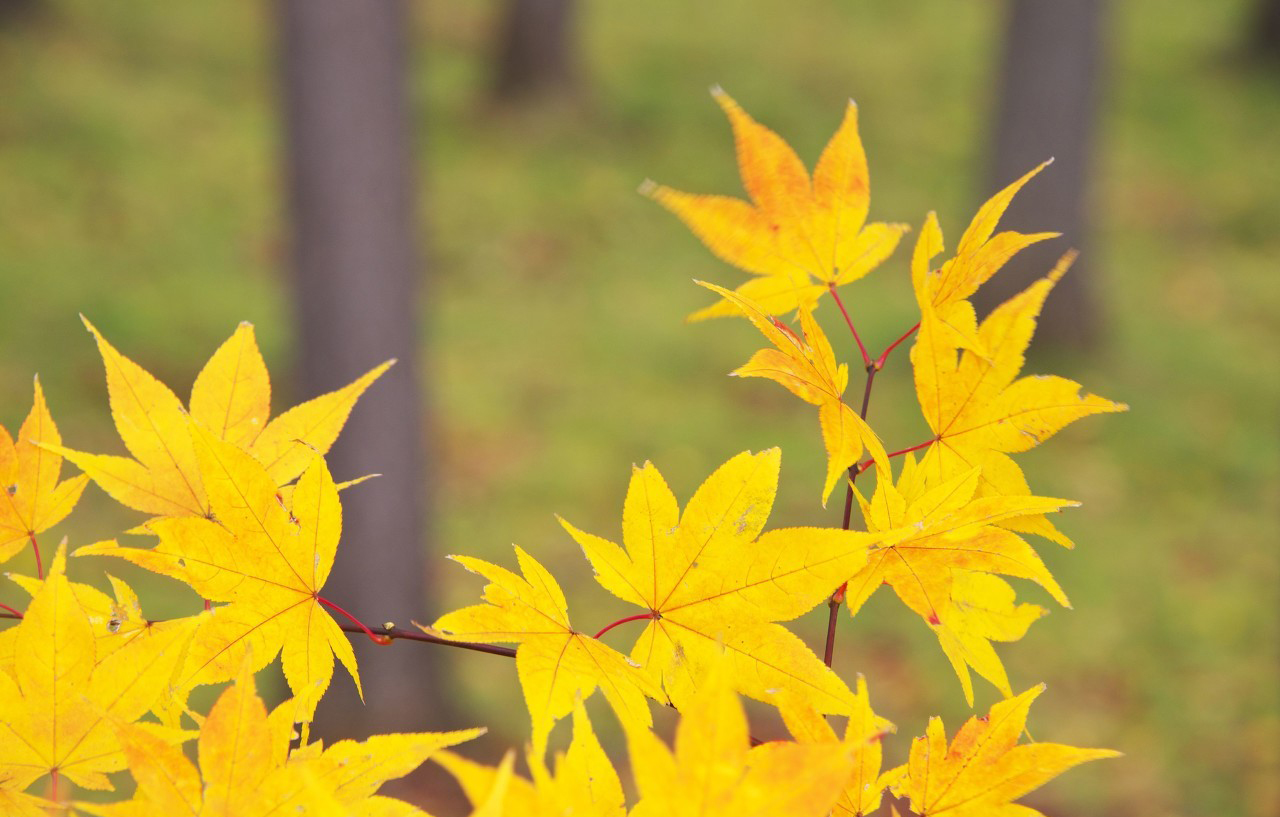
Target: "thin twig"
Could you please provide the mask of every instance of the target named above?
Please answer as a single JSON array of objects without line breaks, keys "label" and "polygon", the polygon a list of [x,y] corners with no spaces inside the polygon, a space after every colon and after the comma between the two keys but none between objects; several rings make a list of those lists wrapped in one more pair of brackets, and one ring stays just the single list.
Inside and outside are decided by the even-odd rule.
[{"label": "thin twig", "polygon": [[920,327],[920,323],[918,322],[905,333],[886,348],[874,363],[877,370],[883,367],[890,353],[899,345],[912,336]]},{"label": "thin twig", "polygon": [[404,640],[444,645],[479,652],[515,658],[516,650],[512,648],[480,643],[450,640],[423,632],[396,627],[367,627],[362,624],[358,626],[348,623],[338,622],[338,626],[345,632],[352,634],[365,635],[367,631],[378,637],[386,639],[385,644],[397,640]]},{"label": "thin twig", "polygon": [[839,308],[855,340],[860,352],[865,367],[870,367],[872,362],[848,312],[838,294],[835,285],[831,284],[829,287],[829,291],[833,299]]}]

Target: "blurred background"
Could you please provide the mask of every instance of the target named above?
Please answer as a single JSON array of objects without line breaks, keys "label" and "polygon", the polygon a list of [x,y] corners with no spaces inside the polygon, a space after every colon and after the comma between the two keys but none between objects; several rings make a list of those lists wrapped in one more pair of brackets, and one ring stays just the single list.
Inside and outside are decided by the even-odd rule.
[{"label": "blurred background", "polygon": [[[825,459],[811,411],[771,383],[725,379],[761,342],[745,321],[684,325],[683,316],[709,300],[692,277],[735,286],[744,275],[714,260],[674,218],[634,192],[646,177],[689,191],[740,194],[729,129],[706,89],[719,83],[812,164],[854,97],[872,169],[872,219],[919,223],[936,209],[951,249],[985,195],[1051,155],[1059,160],[1029,186],[1008,224],[1068,232],[1020,274],[1040,274],[1069,245],[1085,250],[1028,370],[1061,373],[1133,408],[1129,414],[1085,419],[1021,460],[1037,493],[1084,500],[1060,521],[1078,549],[1039,548],[1076,605],[1039,621],[1023,641],[1001,647],[1015,690],[1047,681],[1029,726],[1037,739],[1122,749],[1124,758],[1078,769],[1027,801],[1051,815],[1264,815],[1280,813],[1280,230],[1280,4],[1264,0],[871,4],[814,0],[358,2],[192,3],[0,0],[0,279],[8,306],[0,328],[0,423],[15,430],[30,406],[30,376],[38,371],[67,446],[118,454],[99,357],[77,313],[185,398],[199,366],[242,320],[253,321],[273,376],[277,412],[394,356],[402,362],[364,397],[332,459],[337,477],[387,473],[344,494],[347,534],[327,595],[373,622],[423,620],[478,599],[481,582],[442,557],[465,552],[513,565],[512,541],[530,550],[564,581],[574,620],[591,632],[621,614],[552,516],[616,539],[630,464],[653,460],[683,502],[714,467],[743,448],[784,447],[783,480],[772,524],[838,524],[839,508],[816,504]],[[351,681],[339,676],[323,729],[333,736],[488,724],[495,734],[468,754],[491,761],[528,736],[514,671],[502,658],[403,644],[360,652],[369,707],[353,711]],[[935,640],[886,590],[839,630],[837,669],[868,676],[873,706],[900,727],[885,762],[896,764],[934,711],[953,729],[970,713]],[[845,296],[870,347],[880,349],[914,322],[905,248]],[[892,450],[923,439],[905,354],[896,354],[877,386],[870,417]],[[113,536],[139,521],[91,487],[63,533],[76,545]],[[193,600],[123,568],[142,588],[149,615],[189,613]],[[797,626],[815,644],[826,618],[818,611]],[[101,565],[74,564],[82,579],[100,580]],[[980,685],[976,709],[984,711],[999,695]],[[605,639],[624,651],[631,644],[621,627]],[[1026,584],[1023,599],[1053,604]],[[30,572],[26,553],[7,568]]]}]

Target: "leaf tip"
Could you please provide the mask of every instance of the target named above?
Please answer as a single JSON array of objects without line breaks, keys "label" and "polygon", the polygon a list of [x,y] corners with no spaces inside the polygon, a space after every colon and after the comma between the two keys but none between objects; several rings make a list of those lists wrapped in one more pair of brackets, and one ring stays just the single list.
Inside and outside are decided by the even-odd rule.
[{"label": "leaf tip", "polygon": [[96,343],[100,345],[106,341],[95,325],[90,322],[88,318],[81,314],[80,316],[83,324],[87,330],[93,337]]},{"label": "leaf tip", "polygon": [[651,179],[647,178],[640,183],[637,189],[638,193],[649,198],[655,198],[660,185]]}]

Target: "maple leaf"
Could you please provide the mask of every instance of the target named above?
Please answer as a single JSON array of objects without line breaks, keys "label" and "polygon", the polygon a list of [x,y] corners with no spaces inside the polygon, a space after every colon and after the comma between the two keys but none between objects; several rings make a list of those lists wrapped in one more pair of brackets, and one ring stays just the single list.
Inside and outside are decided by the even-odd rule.
[{"label": "maple leaf", "polygon": [[0,778],[0,812],[7,817],[48,817],[49,810],[58,806],[50,801],[7,788],[8,781]]},{"label": "maple leaf", "polygon": [[979,356],[985,356],[986,352],[977,332],[976,313],[968,298],[1018,252],[1035,243],[1061,235],[1054,232],[1027,234],[1007,230],[993,236],[996,225],[1018,191],[1053,160],[1040,165],[997,193],[981,207],[962,236],[955,256],[938,269],[930,270],[930,260],[943,251],[943,238],[935,213],[929,214],[917,240],[911,266],[913,287],[921,310],[955,346],[967,348]]},{"label": "maple leaf", "polygon": [[[907,225],[865,222],[869,206],[869,182],[865,155],[857,128],[857,106],[850,100],[842,123],[820,156],[812,178],[799,158],[777,134],[757,122],[718,87],[712,93],[732,123],[740,173],[751,202],[724,196],[688,194],[648,182],[641,190],[675,214],[721,259],[759,277],[737,288],[739,294],[757,302],[769,314],[780,314],[802,306],[812,307],[824,292],[863,277],[892,253]],[[690,320],[735,314],[734,306],[722,302],[694,313]]]},{"label": "maple leaf", "polygon": [[331,682],[335,655],[361,689],[354,653],[347,637],[323,608],[319,593],[330,572],[341,532],[341,508],[336,487],[322,457],[314,456],[296,484],[290,508],[279,502],[275,481],[258,459],[196,424],[189,423],[193,449],[214,518],[175,517],[153,520],[147,525],[161,540],[151,549],[121,547],[113,540],[79,548],[76,555],[110,555],[187,583],[209,602],[220,602],[203,621],[179,680],[179,689],[232,679],[250,651],[257,670],[281,653],[285,677],[297,700],[296,720],[309,723],[317,702]]},{"label": "maple leaf", "polygon": [[946,600],[937,625],[930,624],[944,652],[961,682],[968,701],[972,704],[970,666],[1007,696],[1012,694],[1005,668],[990,642],[995,641],[1007,642],[1019,640],[1024,636],[1032,623],[1047,613],[1045,608],[1029,603],[1017,603],[1015,591],[1008,582],[995,575],[966,571],[955,571],[952,576],[950,598]]},{"label": "maple leaf", "polygon": [[922,817],[944,813],[954,817],[1030,817],[1041,812],[1011,802],[1074,766],[1087,761],[1118,756],[1118,752],[1102,749],[1085,749],[1050,743],[1016,744],[1025,724],[1029,707],[1045,687],[1041,685],[995,704],[988,715],[970,717],[948,746],[941,718],[931,718],[925,736],[914,739],[907,764],[888,773],[894,777],[891,787],[896,795],[910,798],[911,808]]},{"label": "maple leaf", "polygon": [[[113,652],[141,639],[168,638],[167,631],[199,625],[190,617],[178,618],[161,621],[151,621],[143,615],[138,597],[128,584],[109,573],[107,577],[113,589],[113,597],[90,585],[68,581],[68,586],[77,604],[88,618],[95,641],[95,656],[99,662]],[[0,632],[0,668],[7,669],[12,673],[17,660],[16,630],[11,629]],[[9,573],[7,577],[34,598],[44,584],[43,580]]]},{"label": "maple leaf", "polygon": [[729,677],[736,662],[724,657],[712,662],[708,677],[683,713],[675,735],[674,753],[650,730],[627,727],[630,760],[640,798],[629,817],[756,817],[826,815],[837,800],[854,764],[853,751],[841,744],[772,742],[751,748],[746,716]]},{"label": "maple leaf", "polygon": [[852,770],[832,811],[836,817],[860,817],[878,810],[888,779],[881,774],[882,754],[881,739],[894,730],[893,724],[873,712],[870,706],[865,679],[859,674],[856,693],[860,704],[847,721],[843,739],[839,739],[827,720],[804,699],[789,695],[781,696],[775,702],[790,732],[798,743],[836,745],[853,754]]},{"label": "maple leaf", "polygon": [[134,798],[121,804],[79,804],[85,811],[106,816],[127,815],[133,817],[264,817],[286,813],[359,817],[389,814],[392,804],[403,807],[397,814],[421,813],[401,801],[373,795],[384,781],[409,773],[438,749],[473,738],[484,730],[443,733],[380,735],[361,743],[345,739],[323,751],[314,743],[289,757],[290,717],[269,716],[257,693],[246,661],[236,682],[223,691],[202,724],[198,741],[199,769],[176,747],[167,744],[135,725],[119,723],[117,730],[131,773],[139,785]]},{"label": "maple leaf", "polygon": [[[422,814],[419,810],[401,801],[376,793],[379,787],[389,780],[403,777],[416,769],[439,750],[477,737],[486,731],[481,728],[440,733],[404,733],[375,735],[363,741],[343,740],[323,749],[317,756],[296,754],[289,763],[313,774],[331,788],[336,800],[347,817],[396,817]],[[312,743],[307,749],[318,746]]]},{"label": "maple leaf", "polygon": [[[1010,518],[1050,512],[1078,504],[1068,500],[1029,496],[977,497],[980,472],[975,468],[941,483],[933,479],[907,455],[897,485],[881,480],[870,502],[857,493],[869,531],[908,530],[908,534],[872,552],[867,565],[848,580],[845,599],[853,616],[879,587],[886,584],[937,633],[972,705],[973,695],[967,666],[971,665],[1007,695],[1011,694],[1003,667],[985,639],[1020,637],[1038,614],[1012,609],[1012,590],[1007,599],[1000,595],[999,586],[964,584],[957,590],[957,578],[972,572],[1005,574],[1035,581],[1066,607],[1068,599],[1032,547],[1017,534],[997,525]],[[991,617],[983,618],[975,610],[987,599]],[[1024,619],[1026,624],[1015,634],[1014,622]]]},{"label": "maple leaf", "polygon": [[[83,321],[96,340],[105,366],[113,419],[123,442],[133,458],[89,453],[53,446],[48,447],[77,465],[106,492],[127,507],[160,516],[209,516],[212,511],[188,427],[188,413],[177,396],[155,377],[116,350],[87,319]],[[246,450],[264,466],[276,486],[297,478],[316,454],[328,452],[358,398],[394,361],[383,363],[345,387],[300,404],[269,421],[270,382],[250,324],[243,322],[229,340],[222,344],[199,373],[192,390],[189,415],[220,439]]]},{"label": "maple leaf", "polygon": [[626,814],[622,786],[616,771],[601,747],[580,699],[575,703],[573,713],[573,737],[567,752],[556,752],[554,771],[548,771],[542,752],[532,751],[528,754],[531,780],[510,774],[510,762],[495,768],[476,763],[451,752],[441,752],[433,758],[453,775],[474,807],[478,809],[491,802],[494,814],[510,814],[516,817],[560,817],[567,814],[576,817],[620,817]]},{"label": "maple leaf", "polygon": [[623,721],[649,725],[652,721],[645,695],[665,701],[662,691],[627,658],[596,639],[575,630],[569,622],[566,598],[552,574],[519,546],[514,547],[523,577],[489,562],[466,556],[449,557],[489,581],[484,590],[484,603],[449,613],[438,619],[431,628],[421,628],[447,637],[486,642],[517,642],[516,669],[531,717],[535,754],[544,754],[549,732],[556,721],[571,712],[575,700],[588,698],[598,686]]},{"label": "maple leaf", "polygon": [[[1025,495],[1031,493],[1021,470],[1008,455],[1032,449],[1075,420],[1096,413],[1126,411],[1128,406],[1082,392],[1079,383],[1057,376],[1019,376],[1041,305],[1070,262],[1069,255],[1048,275],[995,309],[977,329],[977,341],[985,356],[966,349],[960,352],[940,323],[926,313],[911,353],[917,394],[925,420],[936,436],[920,463],[938,482],[980,466],[982,495]],[[1071,542],[1040,514],[1007,522],[1012,529],[1035,533],[1069,547]]]},{"label": "maple leaf", "polygon": [[58,454],[40,447],[36,443],[58,445],[61,441],[58,430],[49,412],[38,377],[34,382],[34,399],[31,411],[19,430],[17,441],[0,425],[0,514],[0,563],[6,562],[30,542],[34,545],[36,536],[62,521],[70,512],[78,500],[87,481],[84,474],[59,482],[62,459]]},{"label": "maple leaf", "polygon": [[885,463],[888,458],[881,442],[869,425],[841,399],[848,382],[848,365],[836,363],[832,346],[808,306],[799,307],[801,334],[797,334],[784,324],[766,313],[759,305],[738,294],[712,284],[697,282],[721,295],[744,314],[776,348],[757,351],[748,362],[731,373],[735,376],[768,378],[775,381],[803,400],[819,407],[819,422],[828,456],[828,467],[822,494],[822,503],[824,507],[831,491],[844,473],[859,460],[864,450],[871,450],[874,462]]},{"label": "maple leaf", "polygon": [[[92,622],[78,603],[65,576],[65,548],[59,548],[48,575],[16,628],[14,647],[22,659],[0,670],[0,777],[10,789],[21,791],[45,775],[54,772],[87,789],[112,789],[105,774],[123,769],[125,758],[109,721],[134,721],[148,710],[166,690],[191,637],[193,621],[151,639],[137,640],[98,658]],[[149,731],[158,741],[181,741],[183,733],[153,724],[139,724],[138,729]]]},{"label": "maple leaf", "polygon": [[744,452],[727,461],[700,486],[681,516],[676,500],[653,464],[634,469],[623,512],[623,547],[561,521],[589,558],[600,584],[615,595],[648,611],[648,623],[630,655],[654,676],[677,708],[684,711],[711,660],[725,650],[734,666],[733,677],[739,692],[767,702],[781,688],[811,698],[823,713],[850,714],[858,702],[845,684],[796,636],[776,622],[789,621],[813,608],[866,563],[868,551],[886,537],[837,529],[795,528],[761,533],[776,495],[781,453],[775,448],[756,454]]}]

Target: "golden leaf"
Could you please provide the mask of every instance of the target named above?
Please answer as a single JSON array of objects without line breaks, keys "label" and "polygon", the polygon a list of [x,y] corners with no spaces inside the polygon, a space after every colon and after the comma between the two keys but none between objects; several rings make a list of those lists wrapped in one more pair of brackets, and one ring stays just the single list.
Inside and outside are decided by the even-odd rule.
[{"label": "golden leaf", "polygon": [[[812,177],[790,147],[775,133],[757,122],[718,87],[712,93],[730,120],[734,133],[741,177],[751,202],[723,196],[690,194],[648,183],[642,190],[680,218],[718,258],[758,276],[736,290],[769,314],[778,315],[803,306],[812,307],[825,291],[863,277],[892,253],[907,225],[865,222],[869,198],[869,181],[865,156],[857,128],[857,107],[851,100],[839,129],[823,151]],[[722,302],[692,314],[692,320],[736,314],[733,305]]]}]

